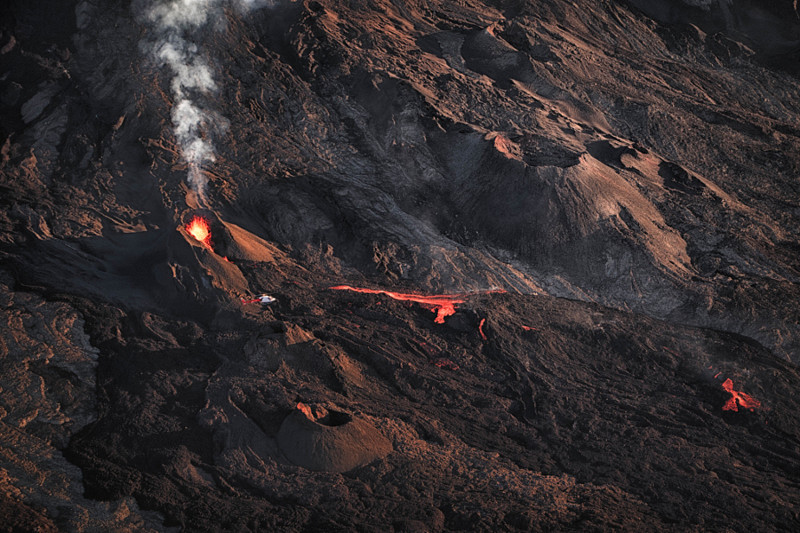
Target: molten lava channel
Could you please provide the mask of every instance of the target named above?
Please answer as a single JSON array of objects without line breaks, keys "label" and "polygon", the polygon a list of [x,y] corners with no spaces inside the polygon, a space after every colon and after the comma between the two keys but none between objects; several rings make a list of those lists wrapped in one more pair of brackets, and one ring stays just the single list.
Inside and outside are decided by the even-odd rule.
[{"label": "molten lava channel", "polygon": [[[390,291],[353,287],[344,285],[330,287],[331,290],[343,290],[362,293],[373,294],[383,294],[393,299],[401,301],[409,301],[421,304],[436,313],[434,322],[440,324],[444,323],[446,317],[455,314],[457,305],[465,303],[468,295],[464,294],[444,295],[422,295],[410,293],[402,293]],[[505,292],[499,290],[487,292]]]},{"label": "molten lava channel", "polygon": [[731,394],[731,398],[723,405],[723,410],[737,412],[739,411],[739,407],[753,411],[761,406],[760,402],[748,394],[734,390],[732,380],[729,378],[723,382],[722,386],[724,390]]},{"label": "molten lava channel", "polygon": [[479,327],[479,332],[481,337],[484,341],[488,339],[485,333],[483,328],[486,322],[486,321],[485,317],[480,320]]},{"label": "molten lava channel", "polygon": [[211,234],[208,222],[202,217],[198,216],[194,216],[190,223],[186,225],[186,231],[195,239],[203,244],[210,249],[212,248],[211,241]]}]

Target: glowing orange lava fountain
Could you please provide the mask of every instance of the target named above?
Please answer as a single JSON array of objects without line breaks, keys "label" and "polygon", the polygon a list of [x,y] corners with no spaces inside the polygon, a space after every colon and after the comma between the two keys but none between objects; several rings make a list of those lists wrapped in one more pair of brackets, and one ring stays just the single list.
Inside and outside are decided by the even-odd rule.
[{"label": "glowing orange lava fountain", "polygon": [[747,409],[751,411],[761,406],[760,402],[748,394],[733,390],[733,381],[729,378],[723,382],[722,387],[733,396],[723,405],[723,410],[738,412],[739,407]]},{"label": "glowing orange lava fountain", "polygon": [[186,225],[186,231],[194,238],[210,249],[212,248],[211,241],[211,235],[210,228],[207,221],[202,217],[198,216],[194,216],[190,223]]},{"label": "glowing orange lava fountain", "polygon": [[[384,294],[396,300],[405,301],[409,301],[422,304],[436,313],[435,323],[443,324],[446,317],[455,314],[455,305],[466,303],[467,294],[443,295],[434,295],[430,296],[414,294],[362,288],[357,288],[345,285],[330,287],[331,290],[344,290],[362,293],[375,294]],[[495,290],[487,292],[506,292],[501,290]]]}]

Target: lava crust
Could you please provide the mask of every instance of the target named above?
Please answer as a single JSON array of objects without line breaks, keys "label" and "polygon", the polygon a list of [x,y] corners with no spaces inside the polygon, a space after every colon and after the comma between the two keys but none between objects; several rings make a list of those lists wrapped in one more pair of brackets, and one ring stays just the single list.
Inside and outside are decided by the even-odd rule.
[{"label": "lava crust", "polygon": [[800,16],[794,0],[539,0],[132,0],[12,0],[0,14],[0,531],[539,531],[543,530],[712,531],[800,531],[800,159]]}]

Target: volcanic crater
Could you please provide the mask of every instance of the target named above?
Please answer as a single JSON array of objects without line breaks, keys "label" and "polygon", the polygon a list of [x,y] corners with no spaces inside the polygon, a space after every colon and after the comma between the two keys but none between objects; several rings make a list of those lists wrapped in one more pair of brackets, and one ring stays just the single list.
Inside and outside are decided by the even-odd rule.
[{"label": "volcanic crater", "polygon": [[800,85],[800,18],[796,2],[736,0],[441,0],[137,0],[110,4],[92,0],[12,0],[0,10],[0,531],[797,531],[800,527]]}]

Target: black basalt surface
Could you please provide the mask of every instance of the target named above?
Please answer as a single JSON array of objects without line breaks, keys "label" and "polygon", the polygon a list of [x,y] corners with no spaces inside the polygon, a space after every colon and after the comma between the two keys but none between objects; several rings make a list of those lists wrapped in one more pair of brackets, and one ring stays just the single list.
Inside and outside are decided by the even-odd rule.
[{"label": "black basalt surface", "polygon": [[[120,3],[36,0],[7,2],[0,15],[0,531],[793,531],[800,529],[800,185],[800,94],[797,63],[800,21],[794,1],[339,1],[138,0]],[[437,324],[437,304],[402,299],[402,295],[452,295],[456,311]],[[209,224],[210,243],[200,243],[186,227],[197,216]],[[736,411],[730,407],[726,379],[740,396]],[[340,286],[375,289],[373,293],[330,289]],[[264,293],[276,299],[266,306],[254,301]]]}]

